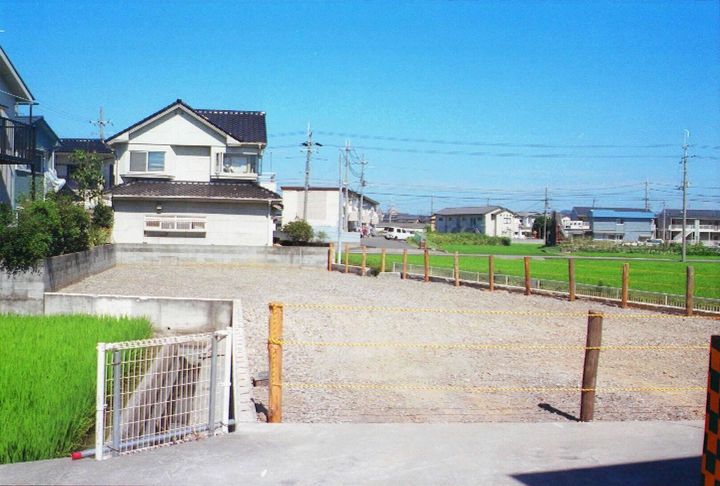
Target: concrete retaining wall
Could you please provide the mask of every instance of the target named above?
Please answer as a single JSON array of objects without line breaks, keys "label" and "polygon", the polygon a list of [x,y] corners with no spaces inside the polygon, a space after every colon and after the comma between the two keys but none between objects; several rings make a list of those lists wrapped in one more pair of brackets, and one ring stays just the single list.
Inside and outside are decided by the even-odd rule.
[{"label": "concrete retaining wall", "polygon": [[103,245],[87,251],[47,258],[35,271],[12,276],[5,273],[0,273],[0,312],[8,312],[24,314],[43,314],[43,296],[46,291],[55,291],[85,278],[113,267],[116,263],[115,257],[116,253],[113,245]]},{"label": "concrete retaining wall", "polygon": [[276,264],[293,266],[324,267],[327,261],[327,247],[272,247],[172,245],[126,244],[115,244],[117,264],[152,263],[229,263]]},{"label": "concrete retaining wall", "polygon": [[232,324],[232,301],[216,299],[189,299],[166,297],[147,297],[112,295],[72,294],[74,293],[46,293],[44,311],[45,315],[62,314],[81,314],[138,317],[147,317],[152,324],[156,336],[185,334],[211,331],[223,329]]},{"label": "concrete retaining wall", "polygon": [[45,314],[64,314],[77,313],[81,314],[138,317],[144,317],[150,320],[156,336],[186,334],[213,331],[232,327],[233,345],[233,372],[232,379],[234,391],[233,395],[234,415],[237,422],[256,422],[256,416],[246,348],[245,333],[241,302],[237,300],[205,299],[189,299],[166,297],[153,297],[59,293],[45,293]]}]

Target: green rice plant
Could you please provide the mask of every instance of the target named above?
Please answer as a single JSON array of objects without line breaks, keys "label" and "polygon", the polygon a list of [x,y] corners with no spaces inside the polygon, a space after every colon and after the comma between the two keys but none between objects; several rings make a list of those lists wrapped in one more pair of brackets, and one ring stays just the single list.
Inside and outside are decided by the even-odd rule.
[{"label": "green rice plant", "polygon": [[94,425],[97,343],[142,339],[151,336],[151,327],[146,319],[117,318],[74,315],[36,316],[0,315],[0,464],[60,457],[67,454],[82,444],[84,438]]},{"label": "green rice plant", "polygon": [[[605,260],[575,257],[576,282],[592,285],[621,287],[622,263],[630,263],[630,272],[629,285],[630,289],[683,295],[685,291],[686,266],[693,266],[695,270],[695,295],[701,297],[720,298],[720,263],[710,262],[690,262],[686,263],[660,260],[638,261],[630,258],[626,260]],[[567,281],[567,259],[546,259],[538,258],[531,261],[531,274],[533,278],[562,281]],[[518,276],[524,275],[523,260],[519,258],[497,257],[495,261],[495,273]],[[459,258],[460,270],[488,273],[488,257],[463,256]],[[454,257],[450,255],[431,255],[429,264],[434,267],[452,268],[454,264]],[[378,272],[380,264],[380,254],[368,255],[367,265]],[[408,255],[408,264],[423,265],[424,259],[423,255]],[[386,258],[387,269],[392,268],[392,262],[401,262],[403,256],[388,254]],[[350,263],[357,265],[360,261],[360,254],[350,254]]]}]

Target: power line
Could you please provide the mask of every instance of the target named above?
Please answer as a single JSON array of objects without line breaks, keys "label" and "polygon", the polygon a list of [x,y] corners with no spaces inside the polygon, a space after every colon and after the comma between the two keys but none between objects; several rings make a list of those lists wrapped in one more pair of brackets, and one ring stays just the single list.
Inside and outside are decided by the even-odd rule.
[{"label": "power line", "polygon": [[[342,132],[326,131],[317,131],[323,135],[330,136],[349,137],[359,139],[398,142],[421,143],[443,145],[483,146],[492,147],[521,148],[587,148],[598,149],[619,148],[644,149],[667,148],[675,147],[675,145],[666,143],[660,144],[640,144],[636,145],[630,144],[558,144],[542,143],[494,142],[462,140],[452,140],[391,136],[374,135]],[[720,149],[720,146],[704,145],[695,147],[697,148],[710,149]]]}]

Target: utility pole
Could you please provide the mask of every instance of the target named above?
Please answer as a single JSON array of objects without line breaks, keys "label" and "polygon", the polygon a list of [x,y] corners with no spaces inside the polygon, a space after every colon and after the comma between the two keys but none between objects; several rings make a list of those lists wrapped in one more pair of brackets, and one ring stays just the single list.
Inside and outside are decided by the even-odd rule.
[{"label": "utility pole", "polygon": [[99,137],[102,142],[105,138],[105,127],[113,124],[111,120],[104,120],[104,113],[102,105],[99,110],[99,116],[98,120],[91,120],[90,123],[98,127],[99,133]]},{"label": "utility pole", "polygon": [[682,256],[681,261],[686,262],[686,243],[687,245],[686,236],[687,212],[687,192],[688,186],[687,171],[688,149],[688,141],[690,133],[686,128],[684,134],[683,156],[681,162],[683,166],[683,176],[682,189],[683,193],[682,204]]},{"label": "utility pole", "polygon": [[307,141],[302,143],[305,148],[306,154],[305,177],[304,193],[303,216],[303,220],[307,222],[308,195],[309,191],[311,162],[312,155],[315,150],[315,147],[321,147],[322,145],[312,140],[312,131],[309,123],[308,125]]},{"label": "utility pole", "polygon": [[544,206],[544,214],[543,229],[544,243],[546,247],[547,245],[548,240],[547,235],[547,225],[548,203],[548,189],[546,185],[545,189]]},{"label": "utility pole", "polygon": [[662,229],[663,227],[662,236],[662,240],[666,242],[667,236],[666,213],[666,203],[667,202],[663,201],[662,218]]},{"label": "utility pole", "polygon": [[350,155],[351,149],[349,140],[346,140],[344,152],[344,176],[343,180],[344,200],[345,207],[344,208],[343,228],[345,232],[349,231],[349,209],[348,205],[350,200],[349,193],[349,179]]},{"label": "utility pole", "polygon": [[649,183],[647,179],[645,182],[645,190],[644,203],[645,203],[644,207],[645,211],[649,211],[650,210],[649,199]]},{"label": "utility pole", "polygon": [[430,216],[432,219],[432,215],[434,214],[434,194],[430,196]]},{"label": "utility pole", "polygon": [[360,161],[361,169],[360,182],[359,221],[360,229],[362,233],[363,221],[363,216],[364,194],[364,187],[366,186],[365,175],[365,166],[367,165],[367,161],[365,159],[365,155],[363,154]]},{"label": "utility pole", "polygon": [[338,194],[339,202],[338,206],[337,249],[336,253],[337,255],[337,262],[339,265],[342,261],[342,250],[341,246],[342,226],[344,219],[343,210],[344,206],[342,168],[343,159],[341,151],[338,155]]}]

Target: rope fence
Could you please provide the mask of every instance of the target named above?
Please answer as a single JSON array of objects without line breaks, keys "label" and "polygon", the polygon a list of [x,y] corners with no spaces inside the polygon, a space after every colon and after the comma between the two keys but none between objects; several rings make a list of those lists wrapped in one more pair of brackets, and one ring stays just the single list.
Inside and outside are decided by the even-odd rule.
[{"label": "rope fence", "polygon": [[[580,297],[619,302],[622,308],[628,308],[630,304],[655,306],[676,309],[683,309],[686,315],[692,316],[696,311],[720,315],[720,299],[695,296],[695,274],[693,266],[688,266],[686,270],[685,295],[671,294],[633,289],[629,289],[630,271],[630,263],[622,264],[621,288],[575,282],[575,258],[568,257],[568,281],[533,278],[531,274],[531,256],[523,257],[524,276],[496,274],[494,270],[494,256],[488,256],[488,273],[462,270],[459,263],[459,255],[455,251],[453,267],[434,267],[430,265],[429,251],[426,246],[423,250],[424,261],[422,266],[408,263],[408,249],[403,250],[402,263],[392,262],[392,271],[400,274],[402,279],[407,280],[411,275],[429,283],[432,277],[453,280],[457,288],[464,282],[478,283],[486,286],[492,292],[496,286],[508,289],[523,289],[525,295],[530,295],[534,292],[566,296],[571,302]],[[344,258],[344,273],[350,273],[349,254],[353,251],[360,251],[361,257],[360,275],[367,275],[367,246],[351,247],[346,243]],[[328,249],[327,271],[332,271],[335,254],[332,243]],[[381,249],[380,273],[386,273],[386,249]]]},{"label": "rope fence", "polygon": [[[473,309],[441,309],[327,304],[270,303],[268,347],[269,365],[269,407],[268,422],[275,423],[282,421],[282,388],[305,389],[406,391],[432,392],[491,393],[495,394],[523,392],[532,393],[580,393],[580,421],[589,421],[593,419],[596,393],[676,393],[704,391],[704,386],[665,386],[649,384],[641,386],[597,387],[598,364],[600,352],[636,352],[641,351],[664,352],[697,350],[708,351],[707,344],[619,344],[603,345],[601,341],[603,319],[607,317],[638,318],[679,318],[660,314],[606,314],[590,310],[586,313],[496,311]],[[553,350],[584,351],[585,356],[580,386],[501,386],[445,385],[418,383],[342,383],[326,382],[304,383],[283,381],[282,354],[285,346],[325,348],[357,348],[486,351],[494,350],[507,351],[532,351]],[[587,319],[586,344],[559,343],[530,344],[524,343],[459,342],[359,341],[332,341],[283,339],[284,309],[350,311],[456,314],[465,315],[490,315],[553,316],[566,318],[583,317]]]}]

